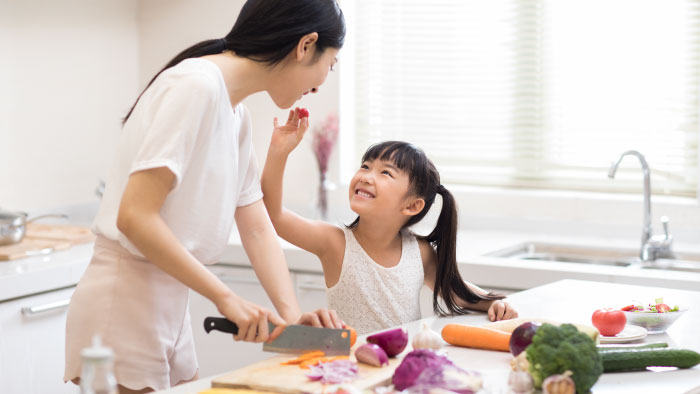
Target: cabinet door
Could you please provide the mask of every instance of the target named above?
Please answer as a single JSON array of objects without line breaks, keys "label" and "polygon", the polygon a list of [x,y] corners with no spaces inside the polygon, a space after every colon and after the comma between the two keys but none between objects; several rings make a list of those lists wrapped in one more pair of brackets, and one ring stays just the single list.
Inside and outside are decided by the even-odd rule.
[{"label": "cabinet door", "polygon": [[323,274],[298,274],[295,275],[297,295],[299,301],[300,307],[303,312],[310,312],[320,308],[328,308],[325,280]]},{"label": "cabinet door", "polygon": [[50,292],[0,303],[0,392],[8,393],[79,393],[78,387],[71,383],[64,384],[63,377],[65,362],[65,323],[67,306],[75,287]]},{"label": "cabinet door", "polygon": [[[203,324],[204,318],[208,316],[220,316],[214,304],[210,301],[197,293],[190,291],[190,312],[192,320],[193,333],[199,364],[199,377],[205,377],[228,372],[271,357],[273,353],[262,353],[262,343],[235,342],[231,334],[214,331],[208,334],[204,331]],[[214,273],[238,295],[247,300],[274,311],[275,309],[257,278],[252,268],[245,268],[215,265],[209,268]]]}]

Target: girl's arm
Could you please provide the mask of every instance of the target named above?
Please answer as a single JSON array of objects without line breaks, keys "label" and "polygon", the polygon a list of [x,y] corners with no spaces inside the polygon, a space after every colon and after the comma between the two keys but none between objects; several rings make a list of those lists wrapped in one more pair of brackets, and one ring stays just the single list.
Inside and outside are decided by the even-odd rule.
[{"label": "girl's arm", "polygon": [[[267,321],[279,326],[283,326],[286,322],[269,310],[247,301],[237,295],[185,249],[161,217],[160,210],[174,183],[175,176],[169,169],[163,167],[136,172],[130,176],[120,204],[117,220],[117,227],[149,261],[190,288],[212,301],[221,314],[238,325],[239,332],[234,339],[261,342],[269,338]],[[281,333],[282,327],[272,333],[273,337]]]},{"label": "girl's arm", "polygon": [[[506,302],[502,300],[482,300],[476,303],[472,303],[457,297],[457,303],[460,307],[487,312],[490,321],[510,319],[518,316],[516,311]],[[424,269],[424,284],[433,291],[435,282],[438,262],[436,252],[430,243],[424,240],[418,240]],[[465,280],[465,284],[471,291],[480,296],[486,296],[488,292]]]},{"label": "girl's arm", "polygon": [[[274,121],[275,126],[261,179],[264,203],[275,230],[284,239],[293,244],[318,256],[322,262],[328,261],[327,257],[332,254],[342,253],[344,246],[344,237],[340,228],[326,222],[306,219],[284,208],[282,202],[283,176],[288,156],[301,140],[308,127],[308,118],[298,119],[298,108],[290,112],[287,122],[284,126],[279,126],[276,117]],[[308,183],[300,186],[307,187]]]},{"label": "girl's arm", "polygon": [[312,313],[301,313],[293,287],[287,264],[276,234],[271,224],[264,206],[260,200],[249,205],[236,208],[235,217],[243,246],[260,281],[269,297],[282,317],[289,323],[302,324],[335,328],[342,328],[343,324],[335,310],[320,309]]}]

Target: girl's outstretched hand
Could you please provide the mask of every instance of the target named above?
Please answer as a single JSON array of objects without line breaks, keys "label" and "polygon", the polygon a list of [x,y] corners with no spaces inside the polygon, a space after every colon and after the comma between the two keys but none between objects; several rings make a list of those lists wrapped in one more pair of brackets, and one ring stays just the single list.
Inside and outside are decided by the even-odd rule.
[{"label": "girl's outstretched hand", "polygon": [[[287,324],[283,319],[273,312],[265,308],[261,307],[234,294],[230,294],[223,302],[216,306],[220,313],[238,326],[238,334],[234,336],[235,341],[262,342],[274,339],[281,334]],[[277,327],[271,332],[269,332],[268,322],[272,323]]]},{"label": "girl's outstretched hand", "polygon": [[511,306],[506,302],[501,300],[495,300],[490,304],[488,311],[488,317],[490,321],[506,320],[518,317],[517,311]]},{"label": "girl's outstretched hand", "polygon": [[270,149],[274,149],[279,152],[288,154],[289,153],[298,146],[309,126],[309,120],[308,116],[300,117],[300,110],[298,107],[290,111],[287,121],[284,125],[279,125],[278,120],[275,116],[274,121],[274,128],[271,140]]}]

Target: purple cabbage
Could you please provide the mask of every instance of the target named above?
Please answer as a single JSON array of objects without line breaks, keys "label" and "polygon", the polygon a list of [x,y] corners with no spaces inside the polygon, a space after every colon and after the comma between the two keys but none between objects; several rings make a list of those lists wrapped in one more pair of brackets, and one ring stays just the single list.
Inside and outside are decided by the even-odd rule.
[{"label": "purple cabbage", "polygon": [[406,390],[410,394],[417,394],[428,393],[433,389],[440,388],[463,394],[471,394],[479,390],[481,386],[481,379],[479,373],[469,372],[455,365],[452,361],[430,349],[418,349],[407,354],[395,372],[392,381],[396,390]]}]

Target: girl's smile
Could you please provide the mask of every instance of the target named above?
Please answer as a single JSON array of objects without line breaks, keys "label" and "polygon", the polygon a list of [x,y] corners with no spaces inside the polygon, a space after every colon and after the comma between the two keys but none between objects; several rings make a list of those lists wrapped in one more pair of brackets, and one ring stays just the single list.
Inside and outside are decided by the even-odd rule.
[{"label": "girl's smile", "polygon": [[357,188],[355,192],[355,195],[360,197],[369,199],[371,198],[375,198],[375,195],[368,191],[368,190],[361,188]]}]

